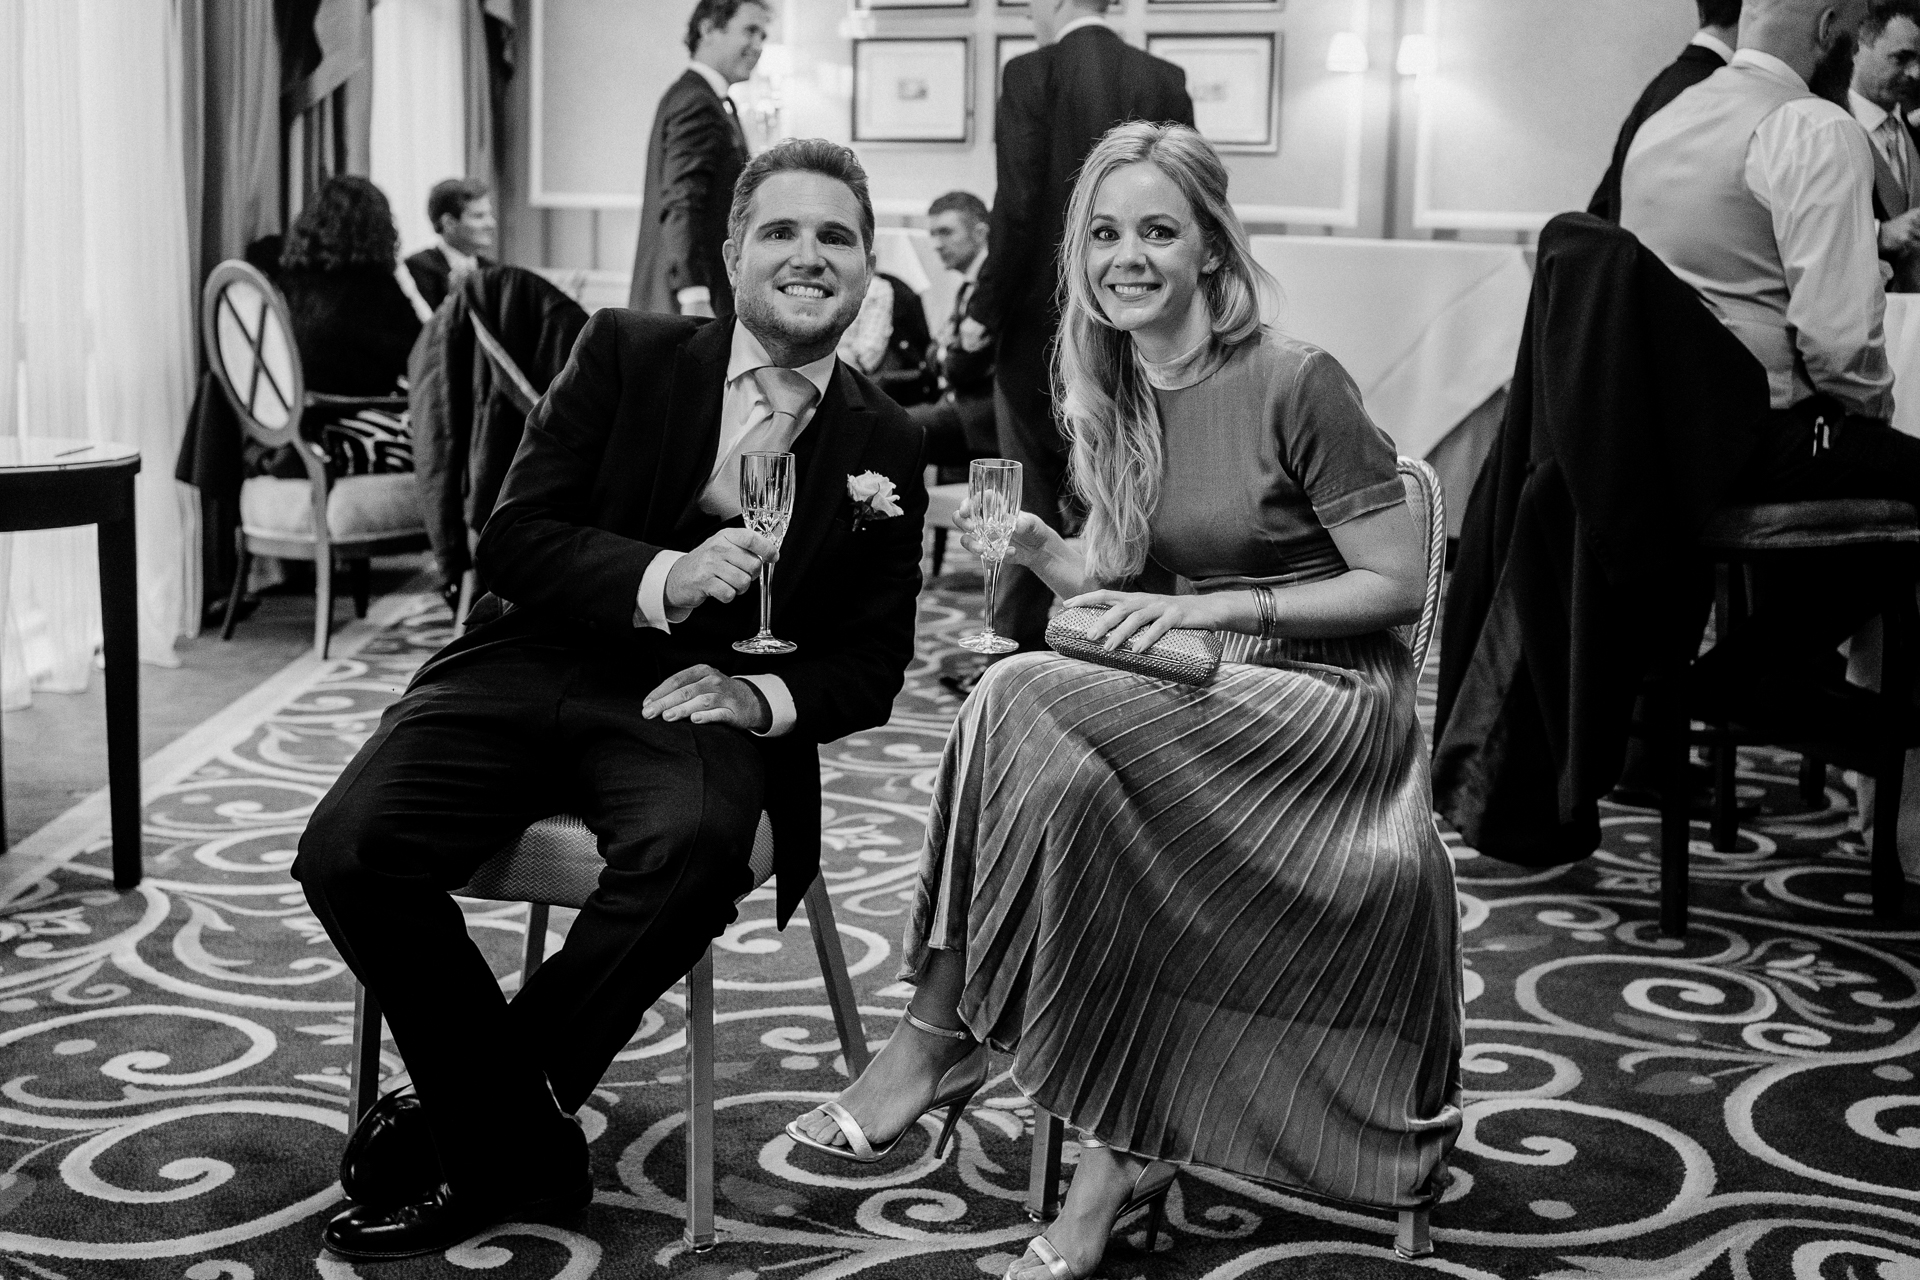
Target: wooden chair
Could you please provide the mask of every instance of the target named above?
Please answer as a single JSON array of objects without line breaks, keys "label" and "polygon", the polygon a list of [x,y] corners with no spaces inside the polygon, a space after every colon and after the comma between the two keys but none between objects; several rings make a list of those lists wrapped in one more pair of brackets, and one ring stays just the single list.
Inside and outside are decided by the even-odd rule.
[{"label": "wooden chair", "polygon": [[[1670,936],[1685,936],[1688,917],[1688,864],[1691,846],[1691,791],[1688,764],[1690,745],[1708,747],[1716,782],[1709,837],[1715,851],[1737,848],[1738,829],[1735,772],[1739,745],[1785,746],[1802,754],[1801,792],[1811,803],[1824,793],[1824,764],[1830,762],[1875,777],[1878,784],[1876,819],[1870,838],[1870,883],[1874,916],[1884,920],[1899,919],[1905,884],[1896,843],[1905,752],[1920,743],[1912,727],[1888,737],[1858,736],[1843,740],[1783,740],[1780,733],[1716,719],[1690,729],[1684,675],[1674,674],[1650,687],[1646,720],[1636,731],[1647,737],[1661,780],[1661,931]],[[1920,620],[1915,611],[1915,583],[1920,574],[1920,525],[1912,505],[1883,499],[1843,499],[1731,507],[1717,513],[1702,535],[1701,546],[1714,565],[1716,636],[1724,641],[1747,618],[1748,576],[1753,567],[1785,555],[1876,556],[1886,563],[1880,613],[1884,624],[1879,689],[1899,692],[1904,704],[1913,686],[1915,646],[1920,644]]]},{"label": "wooden chair", "polygon": [[[563,815],[536,822],[512,845],[482,865],[457,895],[488,900],[529,902],[530,906],[521,976],[523,985],[544,961],[550,907],[580,908],[595,889],[605,865],[594,835],[579,817]],[[711,947],[687,976],[687,1214],[684,1238],[693,1249],[703,1251],[714,1246],[714,1048],[713,963]],[[857,1078],[870,1060],[865,1035],[825,881],[817,875],[805,896],[807,920],[849,1073]],[[351,1110],[355,1123],[377,1100],[380,1069],[380,1011],[372,994],[356,984],[352,1061]],[[763,813],[749,862],[756,889],[771,877],[775,861],[771,825]]]},{"label": "wooden chair", "polygon": [[[1423,537],[1426,562],[1426,580],[1422,611],[1418,620],[1395,629],[1412,654],[1416,680],[1425,667],[1439,616],[1446,546],[1446,522],[1442,490],[1438,474],[1426,462],[1401,456],[1397,465],[1407,492],[1408,503]],[[1035,1107],[1035,1136],[1031,1152],[1027,1213],[1036,1222],[1050,1221],[1057,1213],[1060,1199],[1064,1121]],[[1402,1257],[1419,1258],[1432,1254],[1428,1207],[1399,1211],[1394,1248]]]},{"label": "wooden chair", "polygon": [[202,335],[210,367],[236,413],[246,436],[269,448],[293,444],[307,474],[305,481],[255,476],[242,483],[240,527],[236,531],[237,566],[221,638],[231,639],[253,554],[313,562],[316,580],[315,653],[327,657],[334,597],[333,573],[337,560],[350,566],[356,614],[366,616],[371,557],[414,552],[430,548],[411,472],[337,477],[330,475],[325,449],[300,435],[301,418],[310,410],[344,411],[374,409],[401,413],[408,403],[402,398],[342,397],[307,391],[285,300],[263,274],[245,262],[230,259],[214,268],[202,293]]}]

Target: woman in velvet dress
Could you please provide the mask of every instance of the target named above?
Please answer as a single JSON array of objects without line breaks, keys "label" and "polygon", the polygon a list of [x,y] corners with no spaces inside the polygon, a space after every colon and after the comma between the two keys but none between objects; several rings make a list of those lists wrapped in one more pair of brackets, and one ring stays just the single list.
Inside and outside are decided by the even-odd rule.
[{"label": "woman in velvet dress", "polygon": [[1461,977],[1452,867],[1432,820],[1426,747],[1415,714],[1417,671],[1393,628],[1419,616],[1426,562],[1389,439],[1369,421],[1354,383],[1330,355],[1260,325],[1261,271],[1229,204],[1221,160],[1190,128],[1132,123],[1111,130],[1087,158],[1069,208],[1062,257],[1064,316],[1057,375],[1076,488],[1089,504],[1084,557],[1031,515],[1022,516],[1011,554],[1072,604],[1102,607],[1105,641],[1148,646],[1172,626],[1224,632],[1226,658],[1214,683],[1199,689],[1051,654],[1020,654],[990,668],[963,708],[943,756],[902,974],[918,985],[908,1018],[856,1083],[788,1128],[796,1139],[855,1159],[877,1155],[929,1108],[952,1108],[984,1079],[987,1044],[1013,1053],[1012,1079],[1039,1105],[1088,1135],[1061,1215],[1007,1273],[1015,1280],[1067,1280],[1093,1274],[1117,1219],[1167,1187],[1178,1164],[1195,1163],[1368,1205],[1410,1209],[1432,1202],[1460,1122]]}]

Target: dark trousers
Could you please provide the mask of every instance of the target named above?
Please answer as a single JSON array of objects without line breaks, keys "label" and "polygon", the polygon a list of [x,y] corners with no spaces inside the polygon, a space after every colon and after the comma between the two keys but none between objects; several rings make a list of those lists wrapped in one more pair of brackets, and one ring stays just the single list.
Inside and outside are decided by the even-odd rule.
[{"label": "dark trousers", "polygon": [[[688,970],[735,915],[733,901],[751,887],[748,861],[761,807],[762,766],[750,736],[735,728],[640,719],[641,697],[663,677],[655,662],[611,659],[537,641],[474,650],[426,674],[395,705],[317,808],[305,832],[293,872],[333,943],[382,1007],[419,1095],[443,1167],[455,1188],[486,1197],[546,1172],[554,1151],[555,1101],[569,1113],[583,1103],[654,1001]],[[534,821],[565,810],[579,814],[598,837],[606,868],[560,949],[509,1003],[448,893]]]},{"label": "dark trousers", "polygon": [[[1751,619],[1729,644],[1718,645],[1705,667],[1735,681],[1811,673],[1837,678],[1840,662],[1834,650],[1878,610],[1884,567],[1872,553],[1838,555],[1828,552],[1776,557],[1755,572]],[[1841,417],[1832,402],[1818,398],[1770,414],[1733,500],[1742,504],[1854,498],[1887,498],[1920,506],[1920,439],[1898,432],[1882,421]],[[1824,413],[1828,429],[1821,435],[1817,423]]]},{"label": "dark trousers", "polygon": [[[996,366],[994,406],[1001,455],[1022,464],[1023,508],[1062,534],[1076,532],[1080,519],[1067,488],[1069,449],[1054,411],[1048,366],[1054,333],[1050,327],[1010,327],[1000,338]],[[1009,563],[1002,568],[996,605],[995,630],[1019,642],[1024,650],[1045,648],[1044,631],[1054,595],[1037,575]]]},{"label": "dark trousers", "polygon": [[963,397],[946,395],[933,402],[907,406],[908,417],[923,429],[926,438],[925,461],[943,469],[959,469],[964,480],[967,466],[974,459],[999,456],[995,414],[991,391]]}]

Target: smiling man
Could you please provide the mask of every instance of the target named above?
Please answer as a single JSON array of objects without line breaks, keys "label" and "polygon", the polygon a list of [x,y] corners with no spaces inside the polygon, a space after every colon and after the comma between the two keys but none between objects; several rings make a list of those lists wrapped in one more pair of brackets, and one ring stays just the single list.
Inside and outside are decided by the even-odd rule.
[{"label": "smiling man", "polygon": [[[872,267],[873,217],[865,174],[851,150],[820,140],[783,142],[752,161],[734,189],[724,253],[738,318],[716,321],[603,309],[586,326],[565,369],[537,405],[476,553],[481,574],[508,606],[432,658],[315,811],[293,870],[330,937],[385,1013],[418,1094],[383,1098],[355,1133],[342,1174],[352,1205],[325,1228],[327,1247],[354,1259],[401,1257],[441,1250],[495,1221],[547,1218],[583,1208],[593,1193],[582,1130],[571,1119],[654,1001],[697,961],[753,882],[748,860],[763,809],[772,823],[782,925],[816,874],[820,835],[817,745],[885,722],[911,656],[924,508],[921,434],[884,393],[833,355],[864,296]],[[535,819],[576,812],[596,834],[607,870],[558,951],[508,1004],[448,894]],[[798,476],[792,520],[780,547],[741,527],[739,458],[753,451],[793,452]],[[787,657],[748,658],[731,648],[758,628],[757,570],[774,555],[772,629],[799,647]],[[892,481],[902,514],[854,523],[849,481],[871,471]]]}]

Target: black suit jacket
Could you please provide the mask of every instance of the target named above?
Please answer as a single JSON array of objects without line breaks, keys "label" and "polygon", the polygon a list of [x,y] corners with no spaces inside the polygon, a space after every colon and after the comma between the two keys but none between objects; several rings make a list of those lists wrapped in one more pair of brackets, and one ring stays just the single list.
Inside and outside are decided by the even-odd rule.
[{"label": "black suit jacket", "polygon": [[1619,778],[1634,700],[1645,675],[1691,658],[1704,620],[1695,552],[1703,523],[1728,497],[1769,409],[1766,377],[1758,362],[1687,286],[1631,234],[1588,214],[1555,217],[1539,235],[1539,257],[1505,419],[1471,493],[1445,605],[1433,774],[1434,806],[1481,852],[1530,867],[1575,861],[1594,851],[1600,836],[1597,802]]},{"label": "black suit jacket", "polygon": [[749,157],[745,136],[703,75],[689,68],[662,96],[653,125],[629,306],[638,310],[677,314],[676,293],[684,287],[707,286],[716,316],[732,315],[734,301],[721,256],[734,186]]},{"label": "black suit jacket", "polygon": [[[1115,124],[1131,120],[1195,122],[1182,68],[1125,44],[1109,27],[1095,25],[1077,29],[1056,42],[1010,60],[1005,69],[995,119],[997,186],[990,224],[989,252],[969,305],[969,315],[990,330],[1024,347],[1023,334],[1050,335],[1055,323],[1054,294],[1058,276],[1057,260],[1067,204],[1078,168],[1101,136]],[[1003,344],[1003,359],[1013,351]]]},{"label": "black suit jacket", "polygon": [[[669,634],[634,625],[638,589],[646,568],[663,549],[690,550],[720,526],[694,505],[714,465],[733,324],[606,309],[591,317],[564,369],[535,407],[475,554],[478,573],[513,609],[458,639],[432,661],[438,665],[485,645],[557,640],[571,648],[656,659],[665,671],[706,662],[731,675],[770,671],[785,680],[798,714],[792,733],[760,741],[776,848],[779,919],[784,923],[817,871],[820,839],[818,745],[885,722],[911,659],[925,507],[921,431],[868,380],[839,364],[822,402],[797,443],[796,505],[773,581],[772,627],[799,647],[788,657],[750,657],[729,647],[758,629],[758,593],[748,592],[730,605],[704,604]],[[852,530],[847,478],[871,469],[893,479],[904,514]]]},{"label": "black suit jacket", "polygon": [[[430,308],[437,310],[450,291],[451,266],[443,251],[436,245],[406,257],[405,264],[423,299]],[[477,260],[479,267],[484,268],[496,265],[492,259],[480,255]]]},{"label": "black suit jacket", "polygon": [[1703,81],[1727,63],[1718,53],[1701,45],[1689,44],[1676,59],[1650,82],[1634,105],[1619,132],[1610,165],[1590,201],[1588,212],[1611,222],[1618,222],[1620,211],[1620,183],[1625,159],[1639,128],[1652,116],[1689,88]]}]

